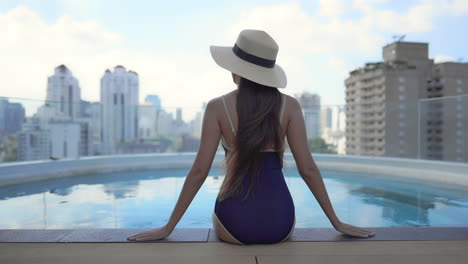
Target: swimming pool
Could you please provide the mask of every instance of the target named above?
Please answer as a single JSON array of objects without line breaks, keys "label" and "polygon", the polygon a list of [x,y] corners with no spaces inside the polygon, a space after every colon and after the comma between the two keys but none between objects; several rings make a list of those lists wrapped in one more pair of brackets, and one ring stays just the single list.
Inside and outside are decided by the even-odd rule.
[{"label": "swimming pool", "polygon": [[[105,173],[46,180],[0,187],[0,211],[2,215],[0,222],[0,229],[123,228],[150,228],[164,225],[172,212],[189,169],[151,169],[149,170]],[[416,181],[412,183],[403,183],[386,176],[369,173],[322,169],[321,172],[335,211],[342,221],[356,225],[371,227],[410,226],[468,226],[468,193],[466,189],[438,184],[437,187],[421,184]],[[305,183],[299,175],[296,169],[285,169],[286,181],[294,201],[296,212],[296,227],[332,227]],[[212,228],[211,215],[220,185],[224,177],[220,169],[212,169],[208,177],[176,228]]]}]

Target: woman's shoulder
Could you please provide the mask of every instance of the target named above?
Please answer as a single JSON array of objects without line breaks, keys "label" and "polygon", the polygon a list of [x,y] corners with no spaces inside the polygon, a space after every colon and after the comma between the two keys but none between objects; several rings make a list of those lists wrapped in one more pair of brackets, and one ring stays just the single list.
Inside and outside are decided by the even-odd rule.
[{"label": "woman's shoulder", "polygon": [[286,107],[290,106],[292,106],[290,105],[295,106],[299,105],[299,104],[298,100],[294,97],[286,94],[284,93],[281,94],[284,95],[286,100]]}]

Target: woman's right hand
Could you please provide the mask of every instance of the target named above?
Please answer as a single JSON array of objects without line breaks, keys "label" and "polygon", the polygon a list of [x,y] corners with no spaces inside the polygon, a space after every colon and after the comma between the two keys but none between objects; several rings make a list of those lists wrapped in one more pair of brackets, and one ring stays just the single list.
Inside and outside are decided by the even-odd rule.
[{"label": "woman's right hand", "polygon": [[375,235],[375,232],[369,230],[341,222],[334,227],[337,231],[350,236],[361,237],[370,237]]}]

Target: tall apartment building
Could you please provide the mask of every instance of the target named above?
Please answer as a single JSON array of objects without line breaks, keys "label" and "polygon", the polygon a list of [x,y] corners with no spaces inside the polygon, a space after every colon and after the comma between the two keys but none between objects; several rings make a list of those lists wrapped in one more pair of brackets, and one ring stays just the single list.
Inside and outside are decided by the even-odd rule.
[{"label": "tall apartment building", "polygon": [[423,92],[424,99],[419,102],[420,114],[420,151],[419,156],[424,159],[430,159],[468,162],[468,63],[461,63],[447,62],[434,65],[430,80],[428,78],[426,88]]},{"label": "tall apartment building", "polygon": [[[395,42],[383,47],[383,62],[369,63],[362,67],[350,72],[350,76],[345,80],[346,90],[346,153],[360,155],[405,157],[410,158],[429,158],[422,149],[430,137],[425,136],[425,125],[421,121],[431,118],[421,108],[421,103],[432,93],[428,89],[435,81],[434,73],[443,66],[439,64],[434,64],[433,60],[428,57],[428,43],[400,42]],[[437,159],[446,159],[439,155]],[[430,147],[434,150],[441,147]]]},{"label": "tall apartment building", "polygon": [[78,80],[73,76],[71,71],[63,64],[55,68],[53,76],[48,77],[46,99],[51,107],[55,108],[57,117],[64,118],[74,119],[80,115],[81,101],[81,93]]},{"label": "tall apartment building", "polygon": [[5,132],[9,134],[15,134],[21,130],[22,126],[25,121],[25,110],[21,103],[11,103],[7,101],[9,100],[4,99],[0,99],[0,132]]},{"label": "tall apartment building", "polygon": [[114,73],[107,69],[101,81],[100,101],[102,105],[102,123],[101,127],[102,139],[102,151],[106,154],[111,154],[116,153],[116,144],[131,141],[138,138],[138,109],[139,87],[139,78],[137,73],[132,71],[128,71],[121,65],[114,67]]},{"label": "tall apartment building", "polygon": [[51,139],[50,130],[41,127],[41,121],[37,116],[27,118],[27,122],[23,124],[22,131],[18,133],[18,139],[17,160],[21,161],[40,160],[49,159],[50,155],[51,145]]},{"label": "tall apartment building", "polygon": [[306,131],[307,138],[320,137],[321,133],[320,128],[320,96],[316,94],[312,94],[308,92],[304,92],[301,94],[295,96],[299,103],[302,109],[305,121]]}]

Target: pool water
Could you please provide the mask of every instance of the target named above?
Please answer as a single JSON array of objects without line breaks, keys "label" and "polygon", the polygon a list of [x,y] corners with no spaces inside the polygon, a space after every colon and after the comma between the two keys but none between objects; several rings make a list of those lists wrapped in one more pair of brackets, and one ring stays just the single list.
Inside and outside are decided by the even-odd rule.
[{"label": "pool water", "polygon": [[[152,228],[165,225],[175,205],[189,169],[149,170],[98,174],[40,181],[0,187],[0,229],[68,229],[91,228]],[[366,227],[413,226],[468,226],[468,192],[466,188],[455,188],[451,186],[421,184],[421,182],[399,182],[387,176],[325,169],[321,171],[329,195],[337,215],[343,222]],[[295,169],[285,169],[286,181],[294,201],[296,214],[296,227],[332,227],[308,187]],[[212,228],[212,221],[211,217],[218,191],[224,177],[220,169],[212,169],[208,177],[177,226],[177,228]]]}]

